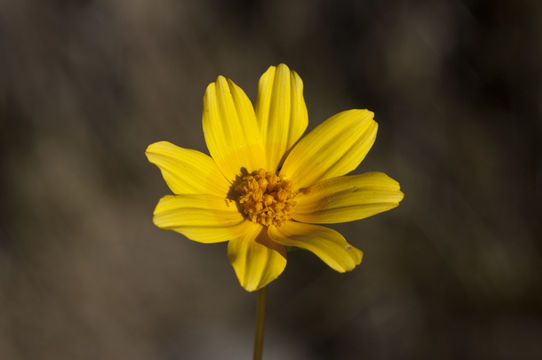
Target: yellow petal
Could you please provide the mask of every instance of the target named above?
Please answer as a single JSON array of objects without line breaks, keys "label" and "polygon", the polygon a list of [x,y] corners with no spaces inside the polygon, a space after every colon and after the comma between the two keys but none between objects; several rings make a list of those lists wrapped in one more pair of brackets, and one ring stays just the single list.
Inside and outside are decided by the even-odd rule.
[{"label": "yellow petal", "polygon": [[209,152],[226,178],[232,182],[244,166],[249,172],[266,167],[262,140],[252,104],[242,89],[226,78],[219,76],[215,82],[208,85],[204,98],[203,117],[203,129],[206,142]]},{"label": "yellow petal", "polygon": [[198,151],[189,149],[185,149],[165,141],[161,141],[151,144],[146,151],[146,155],[149,161],[154,164],[160,169],[165,180],[172,192],[176,194],[210,194],[225,197],[229,189],[230,184],[222,174],[211,157]]},{"label": "yellow petal", "polygon": [[228,246],[228,258],[233,268],[242,287],[249,291],[255,291],[265,286],[270,282],[277,278],[283,271],[286,265],[286,251],[283,246],[272,242],[267,236],[265,228],[258,224],[252,223],[249,228],[247,225],[247,231],[242,237],[229,241]]},{"label": "yellow petal", "polygon": [[297,188],[306,188],[321,180],[346,174],[355,169],[361,162],[375,141],[378,124],[373,119],[373,112],[366,110],[348,110],[335,115],[325,121],[304,137],[295,146],[288,155],[280,172],[282,176],[292,181]]},{"label": "yellow petal", "polygon": [[381,172],[369,172],[360,175],[344,176],[327,179],[312,186],[296,196],[296,204],[292,216],[295,220],[312,223],[338,223],[359,220],[396,207],[403,198],[403,194],[400,190],[399,183]]},{"label": "yellow petal", "polygon": [[308,124],[308,117],[307,110],[303,96],[303,83],[297,72],[291,71],[285,64],[281,64],[277,67],[271,66],[260,78],[258,86],[258,96],[256,104],[256,116],[258,120],[266,149],[268,171],[275,172],[284,155],[302,135]]},{"label": "yellow petal", "polygon": [[236,204],[225,199],[211,195],[191,194],[189,195],[167,195],[160,200],[155,209],[153,221],[155,225],[163,229],[173,230],[182,234],[192,240],[203,243],[213,243],[226,241],[237,238],[246,231],[247,223],[237,209]]},{"label": "yellow petal", "polygon": [[268,232],[271,239],[276,242],[285,246],[293,246],[305,249],[311,251],[329,266],[339,272],[349,271],[361,263],[363,253],[349,244],[341,234],[336,231],[329,228],[317,225],[307,224],[290,221],[278,227],[273,226],[269,228]]}]

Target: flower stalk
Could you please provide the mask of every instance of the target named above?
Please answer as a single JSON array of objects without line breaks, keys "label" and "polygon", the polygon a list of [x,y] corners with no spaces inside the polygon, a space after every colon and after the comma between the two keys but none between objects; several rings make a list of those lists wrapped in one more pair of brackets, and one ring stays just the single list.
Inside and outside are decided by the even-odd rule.
[{"label": "flower stalk", "polygon": [[254,353],[253,360],[261,360],[262,358],[263,346],[264,332],[266,312],[267,292],[267,287],[264,287],[258,291],[257,310],[257,318],[255,332]]}]

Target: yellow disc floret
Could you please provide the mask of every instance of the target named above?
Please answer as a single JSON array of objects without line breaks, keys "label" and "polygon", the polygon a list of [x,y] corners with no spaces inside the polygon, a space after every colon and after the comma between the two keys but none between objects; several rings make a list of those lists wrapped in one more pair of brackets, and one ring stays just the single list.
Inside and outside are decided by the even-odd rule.
[{"label": "yellow disc floret", "polygon": [[239,211],[252,222],[259,223],[265,226],[273,225],[278,226],[291,218],[290,213],[295,204],[294,198],[296,194],[293,190],[291,182],[282,178],[278,175],[268,172],[262,169],[249,173],[243,168],[241,175],[238,175],[230,190],[229,198],[236,201]]}]

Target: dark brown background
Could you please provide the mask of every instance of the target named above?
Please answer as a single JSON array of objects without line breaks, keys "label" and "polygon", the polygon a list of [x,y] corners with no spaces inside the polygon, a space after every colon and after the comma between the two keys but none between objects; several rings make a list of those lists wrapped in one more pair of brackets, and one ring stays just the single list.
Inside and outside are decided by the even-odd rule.
[{"label": "dark brown background", "polygon": [[152,226],[152,211],[158,199],[168,191],[158,171],[145,160],[144,149],[158,139],[205,151],[200,119],[204,87],[220,73],[232,78],[254,99],[258,77],[269,65],[285,62],[304,79],[311,128],[338,111],[357,107],[373,109],[381,128],[375,145],[358,171],[380,170],[399,180],[407,197],[398,209],[363,221],[335,226],[366,254],[361,266],[347,275],[336,274],[308,252],[290,252],[286,272],[270,286],[265,357],[271,359],[542,359],[541,223],[542,2],[538,1],[201,1],[56,1],[0,0],[0,151],[1,171],[0,246],[0,359],[248,359],[251,355],[256,296],[241,289],[226,259],[224,244],[204,246]]}]

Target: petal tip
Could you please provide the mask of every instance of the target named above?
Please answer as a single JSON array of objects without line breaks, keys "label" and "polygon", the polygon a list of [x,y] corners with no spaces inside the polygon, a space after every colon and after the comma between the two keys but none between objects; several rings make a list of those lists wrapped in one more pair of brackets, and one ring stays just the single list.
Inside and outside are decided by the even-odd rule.
[{"label": "petal tip", "polygon": [[268,285],[273,281],[277,279],[282,273],[282,272],[277,275],[276,276],[265,279],[259,279],[261,280],[257,282],[255,281],[248,281],[240,276],[241,275],[236,272],[236,276],[238,279],[240,285],[248,292],[253,292],[259,290]]},{"label": "petal tip", "polygon": [[360,265],[363,260],[364,254],[364,252],[363,251],[356,248],[354,248],[356,252],[357,257],[355,265],[357,266]]},{"label": "petal tip", "polygon": [[157,146],[159,146],[159,145],[162,141],[158,142],[156,142],[151,144],[146,147],[145,152],[145,153],[147,156],[148,157],[151,152],[152,154],[153,149]]},{"label": "petal tip", "polygon": [[240,284],[242,288],[248,292],[253,292],[259,290],[267,285],[267,283],[265,284],[259,284],[249,283],[247,284],[240,281]]},{"label": "petal tip", "polygon": [[153,224],[157,227],[161,228],[160,223],[156,214],[155,214],[152,219]]},{"label": "petal tip", "polygon": [[[216,89],[216,83],[214,82],[212,82],[207,85],[204,95],[204,103],[208,101],[208,97],[215,93]],[[205,107],[204,105],[204,109],[205,111]]]},{"label": "petal tip", "polygon": [[285,71],[289,72],[290,70],[288,66],[284,63],[280,63],[277,67],[278,70],[281,71]]},{"label": "petal tip", "polygon": [[404,194],[403,192],[399,190],[398,192],[398,196],[397,205],[399,205],[399,204],[404,198]]},{"label": "petal tip", "polygon": [[268,74],[273,73],[276,71],[276,66],[272,65],[271,66],[270,65],[262,75],[262,77]]},{"label": "petal tip", "polygon": [[145,153],[147,156],[148,157],[153,154],[158,150],[161,148],[173,146],[177,146],[167,141],[157,141],[148,145],[145,151]]}]

